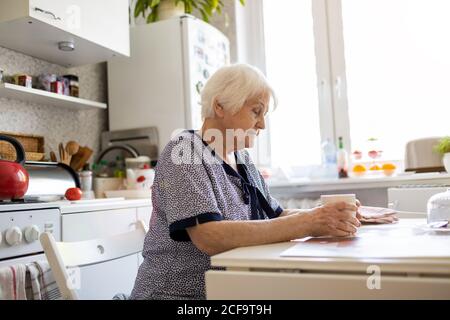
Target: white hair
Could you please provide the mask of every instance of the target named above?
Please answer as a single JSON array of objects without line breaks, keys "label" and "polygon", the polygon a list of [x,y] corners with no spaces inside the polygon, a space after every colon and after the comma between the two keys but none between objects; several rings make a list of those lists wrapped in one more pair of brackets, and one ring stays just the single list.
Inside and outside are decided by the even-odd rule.
[{"label": "white hair", "polygon": [[261,71],[251,65],[245,64],[232,64],[234,65],[225,66],[217,70],[208,80],[201,93],[201,101],[202,109],[201,114],[203,119],[215,117],[214,106],[215,101],[225,109],[229,111],[233,114],[237,113],[244,105],[246,101],[264,93],[268,93],[272,97],[275,109],[277,102],[274,92]]}]

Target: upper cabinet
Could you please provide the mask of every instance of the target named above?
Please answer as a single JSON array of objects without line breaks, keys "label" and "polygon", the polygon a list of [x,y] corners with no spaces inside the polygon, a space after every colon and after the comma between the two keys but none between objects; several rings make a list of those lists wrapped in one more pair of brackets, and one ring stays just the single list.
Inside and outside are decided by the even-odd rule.
[{"label": "upper cabinet", "polygon": [[106,61],[114,55],[125,56],[130,56],[129,31],[129,13],[128,0],[0,0],[0,46],[24,53],[50,62],[69,67]]}]

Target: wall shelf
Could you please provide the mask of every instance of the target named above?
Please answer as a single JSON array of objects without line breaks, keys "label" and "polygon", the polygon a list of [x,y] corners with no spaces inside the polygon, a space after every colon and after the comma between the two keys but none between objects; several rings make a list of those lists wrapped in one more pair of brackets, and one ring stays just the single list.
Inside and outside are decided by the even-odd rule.
[{"label": "wall shelf", "polygon": [[17,100],[40,104],[81,110],[94,108],[107,109],[107,104],[99,102],[78,98],[54,93],[43,90],[25,87],[8,83],[0,83],[0,98],[9,98]]}]

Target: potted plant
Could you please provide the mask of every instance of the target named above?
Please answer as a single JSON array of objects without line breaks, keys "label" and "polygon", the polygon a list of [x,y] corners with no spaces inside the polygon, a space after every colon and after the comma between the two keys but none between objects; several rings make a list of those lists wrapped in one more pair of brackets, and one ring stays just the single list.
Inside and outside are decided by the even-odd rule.
[{"label": "potted plant", "polygon": [[450,173],[450,136],[446,136],[439,140],[439,143],[435,146],[434,150],[442,155],[443,155],[443,160],[444,166],[447,172]]},{"label": "potted plant", "polygon": [[[137,0],[134,9],[134,16],[135,18],[141,15],[149,23],[169,18],[175,16],[181,15],[185,13],[191,14],[195,9],[200,12],[204,21],[209,22],[210,16],[211,18],[216,11],[220,15],[224,5],[221,0]],[[241,5],[245,5],[245,0],[240,0]]]}]

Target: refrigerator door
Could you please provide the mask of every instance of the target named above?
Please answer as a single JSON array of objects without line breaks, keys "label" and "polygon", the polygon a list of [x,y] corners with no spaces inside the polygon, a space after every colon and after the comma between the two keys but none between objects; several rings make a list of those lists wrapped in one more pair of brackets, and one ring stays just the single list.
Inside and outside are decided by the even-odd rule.
[{"label": "refrigerator door", "polygon": [[193,129],[198,129],[202,126],[201,109],[201,102],[200,93],[209,77],[219,68],[230,63],[230,55],[229,42],[226,36],[208,23],[190,16],[186,16],[181,19],[184,73],[185,100],[186,112],[186,127]]},{"label": "refrigerator door", "polygon": [[131,50],[131,58],[116,57],[108,61],[109,126],[110,131],[154,127],[158,129],[160,151],[169,141],[174,130],[181,128],[186,128],[183,75],[182,47],[180,19],[176,18],[130,28]]}]

